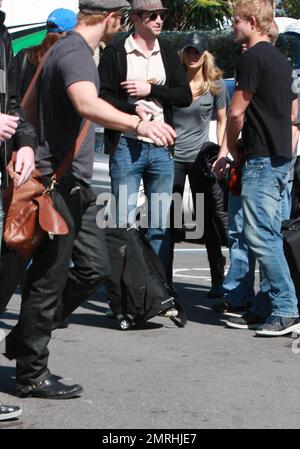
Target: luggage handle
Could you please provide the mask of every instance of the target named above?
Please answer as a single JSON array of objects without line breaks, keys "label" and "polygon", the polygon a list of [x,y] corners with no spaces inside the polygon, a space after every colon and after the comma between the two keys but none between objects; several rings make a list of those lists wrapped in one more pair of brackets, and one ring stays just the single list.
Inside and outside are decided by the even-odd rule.
[{"label": "luggage handle", "polygon": [[282,223],[281,229],[284,230],[296,230],[297,228],[296,224],[300,224],[300,217],[299,217],[292,219],[288,220],[284,220]]}]

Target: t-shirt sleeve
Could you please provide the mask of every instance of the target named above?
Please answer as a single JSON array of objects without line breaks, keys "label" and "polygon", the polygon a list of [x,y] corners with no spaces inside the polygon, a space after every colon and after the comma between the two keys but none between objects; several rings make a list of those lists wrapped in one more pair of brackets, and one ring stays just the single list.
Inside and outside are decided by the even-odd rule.
[{"label": "t-shirt sleeve", "polygon": [[214,98],[214,106],[215,110],[219,110],[222,109],[227,108],[227,107],[229,103],[229,97],[225,83],[222,79],[218,81],[218,84],[220,89],[218,93]]},{"label": "t-shirt sleeve", "polygon": [[95,84],[95,73],[96,67],[89,53],[78,48],[79,49],[73,49],[63,56],[59,64],[59,69],[66,88],[73,84],[77,82],[84,81],[89,81]]},{"label": "t-shirt sleeve", "polygon": [[235,90],[241,90],[250,92],[255,93],[259,90],[260,84],[262,77],[262,67],[259,59],[248,50],[241,57],[237,68]]}]

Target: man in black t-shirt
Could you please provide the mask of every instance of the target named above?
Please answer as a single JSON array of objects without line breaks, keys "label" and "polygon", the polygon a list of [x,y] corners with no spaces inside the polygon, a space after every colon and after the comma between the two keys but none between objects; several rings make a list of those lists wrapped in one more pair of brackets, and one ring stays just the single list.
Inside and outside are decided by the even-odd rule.
[{"label": "man in black t-shirt", "polygon": [[[64,319],[94,291],[109,273],[109,264],[103,231],[97,227],[96,218],[97,212],[95,196],[90,185],[92,174],[93,145],[89,146],[91,136],[88,135],[70,169],[61,179],[53,194],[55,206],[68,225],[69,231],[68,235],[49,238],[39,250],[34,253],[24,289],[19,320],[17,325],[0,344],[2,350],[9,359],[17,358],[16,383],[18,396],[54,399],[65,399],[78,396],[83,392],[80,385],[65,385],[58,380],[58,376],[52,376],[48,368],[49,343],[56,313],[61,306],[60,318]],[[79,0],[78,26],[52,47],[49,58],[46,63],[38,87],[38,91],[41,97],[39,102],[38,131],[39,143],[36,156],[37,164],[46,185],[66,154],[71,151],[85,118],[106,127],[124,132],[135,132],[152,139],[158,139],[166,145],[172,145],[175,137],[175,131],[166,123],[148,122],[135,115],[129,115],[119,111],[98,96],[99,86],[98,72],[93,59],[93,52],[103,38],[109,38],[120,29],[123,8],[129,8],[129,3],[125,0]],[[74,263],[70,270],[70,259]]]},{"label": "man in black t-shirt", "polygon": [[[292,119],[297,111],[297,102],[292,91],[292,77],[291,68],[287,60],[269,41],[268,35],[273,19],[273,11],[269,0],[237,0],[233,22],[236,41],[241,44],[246,44],[248,49],[241,57],[237,69],[235,90],[228,115],[226,138],[222,145],[221,151],[228,151],[237,159],[242,156],[237,151],[236,141],[241,130],[244,144],[246,161],[242,181],[242,195],[245,237],[248,245],[259,263],[262,276],[259,292],[256,296],[252,309],[240,318],[230,318],[227,323],[229,327],[256,329],[256,334],[262,336],[279,336],[300,329],[300,324],[295,291],[284,254],[280,231],[281,225],[282,201],[287,187],[288,177],[292,156]],[[222,160],[215,170],[222,171]]]}]

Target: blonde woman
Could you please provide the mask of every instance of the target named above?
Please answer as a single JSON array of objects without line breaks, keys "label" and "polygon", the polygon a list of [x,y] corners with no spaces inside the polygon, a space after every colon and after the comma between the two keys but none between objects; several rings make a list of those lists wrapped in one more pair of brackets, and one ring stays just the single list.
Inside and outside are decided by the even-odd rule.
[{"label": "blonde woman", "polygon": [[[227,217],[223,210],[223,194],[215,178],[209,184],[195,173],[195,162],[199,154],[209,139],[209,128],[213,110],[216,112],[217,126],[217,142],[221,144],[225,129],[226,123],[227,90],[220,69],[215,65],[214,58],[207,50],[207,40],[202,34],[195,32],[188,36],[181,51],[182,60],[193,96],[193,102],[188,108],[173,108],[174,124],[177,135],[175,146],[175,175],[173,192],[183,194],[186,175],[188,176],[195,205],[196,194],[201,192],[205,194],[204,238],[210,266],[212,282],[212,289],[208,292],[208,297],[219,297],[223,295],[222,283],[224,276],[225,259],[221,251],[221,244],[226,238]],[[174,238],[174,229],[171,229],[171,244],[169,271],[169,278],[171,282],[173,260]]]}]

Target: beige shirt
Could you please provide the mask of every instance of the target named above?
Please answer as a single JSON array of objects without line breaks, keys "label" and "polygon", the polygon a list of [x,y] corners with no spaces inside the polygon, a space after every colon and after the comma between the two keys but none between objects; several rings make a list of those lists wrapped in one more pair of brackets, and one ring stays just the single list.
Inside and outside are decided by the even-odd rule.
[{"label": "beige shirt", "polygon": [[[127,54],[127,81],[147,81],[155,84],[164,85],[166,81],[166,75],[164,65],[162,60],[160,48],[158,40],[155,41],[154,47],[151,53],[147,55],[140,48],[135,41],[132,34],[125,40],[125,50]],[[133,104],[143,105],[152,110],[156,113],[152,120],[159,121],[164,121],[163,106],[159,101],[151,99],[151,100],[142,99],[138,100],[136,98],[128,96],[128,101]],[[153,140],[146,138],[130,134],[124,134],[125,136],[149,142]]]}]

